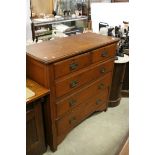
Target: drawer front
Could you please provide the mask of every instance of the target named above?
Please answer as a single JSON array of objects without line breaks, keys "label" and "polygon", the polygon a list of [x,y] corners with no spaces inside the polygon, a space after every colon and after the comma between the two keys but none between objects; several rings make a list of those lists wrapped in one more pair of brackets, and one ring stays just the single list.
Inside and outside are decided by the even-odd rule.
[{"label": "drawer front", "polygon": [[84,117],[85,116],[84,109],[84,105],[82,105],[84,104],[80,105],[75,109],[71,112],[66,115],[62,118],[58,120],[57,121],[56,126],[57,124],[57,133],[58,135],[62,135],[68,132],[69,131],[78,124],[79,124]]},{"label": "drawer front", "polygon": [[56,97],[59,97],[64,95],[65,94],[75,90],[76,89],[87,83],[91,82],[91,81],[103,76],[107,73],[111,71],[112,71],[113,67],[113,60],[114,62],[113,58],[112,60],[103,63],[97,64],[99,65],[94,65],[88,68],[83,70],[84,71],[77,72],[68,77],[62,78],[64,79],[58,80],[56,82]]},{"label": "drawer front", "polygon": [[96,94],[101,93],[99,92],[104,92],[105,88],[109,86],[110,86],[111,82],[111,78],[112,72],[108,72],[110,73],[104,74],[106,75],[102,78],[94,82],[88,86],[87,86],[79,91],[73,94],[68,97],[67,97],[56,103],[57,114],[57,118],[58,117],[62,115],[73,108],[82,103],[84,103],[90,98]]},{"label": "drawer front", "polygon": [[116,44],[112,44],[112,45],[107,46],[97,49],[93,51],[92,52],[92,59],[93,63],[99,61],[105,60],[111,58],[115,56],[116,46]]},{"label": "drawer front", "polygon": [[55,76],[55,78],[57,78],[68,74],[83,68],[87,66],[91,63],[91,57],[90,53],[87,53],[77,56],[68,59],[54,64]]},{"label": "drawer front", "polygon": [[102,110],[107,108],[107,103],[109,92],[109,87],[107,87],[104,91],[103,93],[100,93],[94,97],[94,98],[89,101],[91,102],[88,102],[85,108],[85,114],[86,116],[96,111],[97,111],[102,108]]}]

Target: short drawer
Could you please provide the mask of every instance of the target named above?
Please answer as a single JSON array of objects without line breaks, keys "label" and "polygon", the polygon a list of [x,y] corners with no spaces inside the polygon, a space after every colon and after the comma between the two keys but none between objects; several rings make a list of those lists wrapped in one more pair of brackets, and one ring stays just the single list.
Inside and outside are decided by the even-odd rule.
[{"label": "short drawer", "polygon": [[105,74],[105,76],[97,80],[91,84],[87,86],[82,89],[81,89],[75,93],[74,93],[68,97],[65,98],[57,102],[56,105],[57,117],[59,117],[61,116],[68,111],[72,109],[78,105],[84,103],[90,98],[97,94],[102,93],[100,92],[104,93],[105,89],[106,88],[110,86],[112,77],[112,72],[108,72],[110,73]]},{"label": "short drawer", "polygon": [[107,73],[112,71],[113,67],[113,63],[114,59],[107,61],[103,63],[100,63],[96,65],[93,65],[89,67],[86,67],[88,68],[81,71],[77,72],[76,73],[71,75],[72,76],[67,76],[61,79],[57,80],[56,81],[55,86],[56,84],[56,97],[59,97],[64,95],[65,94],[75,90],[76,89],[84,85],[85,84],[97,79],[98,78],[103,76]]},{"label": "short drawer", "polygon": [[70,113],[69,113],[62,118],[56,121],[57,128],[57,132],[58,136],[61,135],[62,135],[68,132],[69,131],[78,124],[79,124],[84,117],[85,116],[84,109],[84,105],[79,105],[79,106]]},{"label": "short drawer", "polygon": [[115,56],[116,52],[116,44],[111,44],[113,45],[104,46],[106,47],[99,48],[93,51],[92,52],[92,61],[93,63],[96,62],[103,60],[105,60]]},{"label": "short drawer", "polygon": [[87,66],[91,63],[91,57],[90,53],[86,53],[78,56],[75,56],[66,60],[58,62],[59,63],[54,63],[55,77],[56,78],[63,76],[78,70]]}]

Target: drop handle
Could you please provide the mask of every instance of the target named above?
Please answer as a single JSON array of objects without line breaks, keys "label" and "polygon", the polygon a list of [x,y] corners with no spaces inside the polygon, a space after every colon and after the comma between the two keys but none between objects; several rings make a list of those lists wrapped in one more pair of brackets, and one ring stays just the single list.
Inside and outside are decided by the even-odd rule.
[{"label": "drop handle", "polygon": [[98,90],[99,88],[100,90],[104,88],[104,84],[102,83],[101,82],[98,86]]},{"label": "drop handle", "polygon": [[69,123],[70,125],[74,125],[77,121],[76,117],[72,117],[71,119],[70,117]]},{"label": "drop handle", "polygon": [[78,86],[78,81],[74,80],[70,82],[70,88],[74,88]]},{"label": "drop handle", "polygon": [[70,107],[74,106],[76,104],[76,100],[74,99],[70,99],[72,100],[68,100],[70,101],[68,102]]},{"label": "drop handle", "polygon": [[74,70],[78,68],[78,63],[74,63],[70,64],[70,70]]},{"label": "drop handle", "polygon": [[101,99],[97,99],[96,102],[97,106],[98,105],[102,103],[102,100]]},{"label": "drop handle", "polygon": [[106,69],[105,68],[101,68],[100,71],[100,73],[105,73],[106,71]]},{"label": "drop handle", "polygon": [[103,51],[101,54],[102,57],[108,57],[108,52],[107,51]]}]

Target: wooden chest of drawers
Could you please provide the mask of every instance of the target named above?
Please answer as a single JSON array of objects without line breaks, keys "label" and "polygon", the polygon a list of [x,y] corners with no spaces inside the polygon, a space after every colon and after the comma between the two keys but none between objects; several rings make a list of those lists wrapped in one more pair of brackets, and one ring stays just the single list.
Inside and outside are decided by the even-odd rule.
[{"label": "wooden chest of drawers", "polygon": [[46,131],[47,143],[54,152],[57,148],[57,145],[63,140],[69,131],[94,112],[97,111],[102,111],[107,109],[107,106],[112,78],[113,69],[115,52],[118,39],[93,33],[86,33],[79,35],[73,36],[66,38],[56,39],[52,41],[49,41],[27,47],[27,76],[50,90],[50,103],[44,107],[44,112],[46,115],[46,119],[45,123],[46,127]]}]

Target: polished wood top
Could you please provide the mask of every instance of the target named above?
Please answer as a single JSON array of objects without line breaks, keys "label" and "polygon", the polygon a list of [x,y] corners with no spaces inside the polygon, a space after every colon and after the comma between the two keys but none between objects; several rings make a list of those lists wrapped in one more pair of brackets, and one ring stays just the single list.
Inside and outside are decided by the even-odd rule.
[{"label": "polished wood top", "polygon": [[28,55],[41,62],[46,64],[54,62],[79,54],[86,52],[93,49],[113,43],[115,43],[119,41],[119,39],[113,37],[107,36],[102,36],[104,35],[88,32],[90,33],[85,33],[68,37],[55,39],[53,40],[44,42],[37,44],[27,46],[27,48],[26,50]]},{"label": "polished wood top", "polygon": [[35,94],[35,95],[27,99],[26,100],[26,104],[32,103],[31,102],[36,100],[48,94],[49,94],[50,91],[44,87],[43,87],[37,83],[30,79],[27,79],[26,82],[26,87],[33,91]]}]

